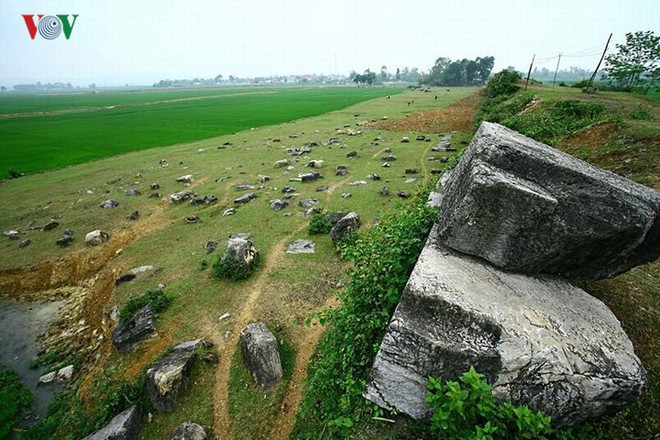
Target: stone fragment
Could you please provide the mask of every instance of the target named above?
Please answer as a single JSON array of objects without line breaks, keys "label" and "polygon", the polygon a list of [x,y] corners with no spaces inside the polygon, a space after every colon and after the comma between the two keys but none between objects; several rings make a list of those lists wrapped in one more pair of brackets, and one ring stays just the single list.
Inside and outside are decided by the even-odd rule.
[{"label": "stone fragment", "polygon": [[381,159],[385,162],[389,162],[396,161],[396,156],[390,154],[390,155],[385,156]]},{"label": "stone fragment", "polygon": [[29,239],[23,239],[19,244],[19,248],[24,248],[30,245],[33,242]]},{"label": "stone fragment", "polygon": [[300,239],[295,241],[288,246],[287,253],[290,254],[300,254],[315,253],[315,242],[310,240]]},{"label": "stone fragment", "polygon": [[289,203],[285,201],[279,199],[275,199],[270,201],[270,206],[272,210],[278,211],[283,209],[290,205],[289,204]]},{"label": "stone fragment", "polygon": [[224,209],[222,216],[227,216],[234,215],[236,211],[235,208],[230,208],[225,210]]},{"label": "stone fragment", "polygon": [[191,190],[186,190],[188,191],[183,191],[174,193],[169,196],[171,202],[177,204],[190,199],[195,196],[195,192]]},{"label": "stone fragment", "polygon": [[196,423],[190,422],[183,422],[177,429],[170,438],[170,440],[207,440],[207,434],[202,426]]},{"label": "stone fragment", "polygon": [[103,244],[109,240],[109,234],[101,230],[95,230],[86,234],[85,239],[85,244],[93,246]]},{"label": "stone fragment", "polygon": [[318,205],[319,201],[318,199],[308,198],[310,199],[303,199],[298,202],[299,206],[306,209],[310,209]]},{"label": "stone fragment", "polygon": [[192,183],[193,179],[193,175],[189,174],[190,175],[184,175],[177,178],[176,179],[177,182],[182,183]]},{"label": "stone fragment", "polygon": [[49,231],[58,227],[60,223],[54,220],[52,220],[50,221],[42,227],[42,231]]},{"label": "stone fragment", "polygon": [[375,361],[364,396],[385,408],[397,410],[418,419],[428,416],[430,412],[425,400],[428,376],[454,380],[473,365],[493,385],[496,398],[526,405],[534,411],[542,411],[552,417],[554,426],[560,427],[575,424],[613,412],[638,398],[645,382],[644,370],[618,320],[604,304],[580,289],[555,276],[531,276],[503,271],[482,260],[460,254],[439,245],[437,225],[433,230],[418,260],[391,321]]},{"label": "stone fragment", "polygon": [[150,399],[156,411],[163,412],[171,412],[175,410],[178,404],[178,400],[183,394],[187,386],[189,377],[196,358],[196,351],[183,350],[173,352],[154,362],[147,371],[146,375],[147,389]]},{"label": "stone fragment", "polygon": [[4,235],[8,237],[8,239],[12,240],[16,240],[19,238],[20,232],[17,230],[11,230],[4,232]]},{"label": "stone fragment", "polygon": [[450,248],[485,259],[502,268],[525,273],[551,273],[574,279],[596,279],[613,276],[660,257],[660,192],[595,167],[500,125],[483,122],[445,188],[439,223],[441,241]]},{"label": "stone fragment", "polygon": [[334,224],[331,230],[330,235],[332,241],[336,246],[341,241],[347,237],[351,235],[357,231],[360,225],[360,220],[358,214],[354,212],[350,212]]},{"label": "stone fragment", "polygon": [[139,438],[142,422],[142,410],[138,405],[127,409],[116,416],[102,429],[82,439],[83,440],[134,440]]},{"label": "stone fragment", "polygon": [[234,200],[235,203],[239,203],[244,204],[248,203],[252,200],[258,197],[255,193],[250,192],[250,193],[245,194],[235,199]]},{"label": "stone fragment", "polygon": [[114,345],[119,352],[123,352],[127,351],[136,343],[140,341],[151,337],[157,335],[154,316],[149,306],[145,306],[138,310],[129,321],[117,325],[112,332],[112,341]]},{"label": "stone fragment", "polygon": [[283,375],[277,340],[264,323],[253,323],[246,326],[241,332],[240,336],[242,353],[244,362],[254,381],[263,388],[270,388],[282,379]]},{"label": "stone fragment", "polygon": [[132,188],[125,190],[125,195],[130,196],[136,196],[141,195],[141,192],[139,191],[140,190],[135,188]]},{"label": "stone fragment", "polygon": [[106,209],[111,208],[115,208],[120,205],[119,204],[116,200],[112,199],[109,199],[104,201],[99,204],[100,207]]},{"label": "stone fragment", "polygon": [[379,194],[382,196],[389,196],[390,192],[388,187],[386,186],[382,186],[379,190]]}]

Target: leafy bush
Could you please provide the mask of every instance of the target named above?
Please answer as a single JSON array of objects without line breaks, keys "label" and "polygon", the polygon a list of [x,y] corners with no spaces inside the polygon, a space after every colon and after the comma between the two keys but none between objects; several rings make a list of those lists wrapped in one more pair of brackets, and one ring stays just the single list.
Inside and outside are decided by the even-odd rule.
[{"label": "leafy bush", "polygon": [[222,279],[227,279],[233,281],[240,281],[248,278],[256,268],[259,261],[255,261],[251,264],[249,264],[241,258],[237,259],[233,258],[230,255],[224,254],[215,261],[212,266],[212,273],[215,278]]},{"label": "leafy bush", "polygon": [[630,116],[631,119],[640,120],[652,120],[653,118],[651,112],[652,106],[648,105],[639,104],[631,111]]},{"label": "leafy bush", "polygon": [[429,378],[427,402],[433,411],[431,422],[431,431],[438,433],[444,438],[455,440],[480,439],[544,439],[553,432],[550,426],[550,417],[544,415],[540,412],[534,413],[526,406],[515,406],[508,402],[498,403],[492,393],[492,387],[484,380],[484,376],[470,367],[469,371],[461,375],[457,381],[447,381],[443,383],[442,379]]},{"label": "leafy bush", "polygon": [[22,409],[30,406],[32,402],[32,396],[29,390],[23,386],[18,376],[14,371],[4,367],[0,367],[0,439],[8,438],[14,427],[20,419]]},{"label": "leafy bush", "polygon": [[166,309],[173,299],[166,295],[164,291],[160,290],[151,290],[138,297],[129,300],[119,313],[120,322],[125,322],[131,319],[135,312],[145,306],[149,305],[152,312],[155,314]]},{"label": "leafy bush", "polygon": [[574,100],[565,100],[549,104],[533,111],[516,114],[501,122],[508,127],[522,133],[539,141],[552,145],[560,138],[593,124],[609,121],[611,118],[606,114],[604,105],[600,103]]},{"label": "leafy bush", "polygon": [[330,232],[332,228],[332,223],[327,219],[326,215],[322,214],[316,214],[310,219],[309,232],[311,234],[326,234]]},{"label": "leafy bush", "polygon": [[373,413],[372,408],[361,395],[374,358],[387,325],[437,214],[435,210],[426,205],[428,191],[423,191],[401,210],[384,218],[381,224],[339,246],[342,258],[353,261],[353,268],[349,273],[351,280],[340,296],[343,304],[341,308],[321,313],[317,318],[321,324],[327,323],[331,324],[317,348],[315,359],[310,365],[308,379],[304,397],[297,414],[295,430],[291,437],[296,439],[317,438],[326,423],[326,433],[333,438],[345,438],[357,422],[363,421]]},{"label": "leafy bush", "polygon": [[517,84],[522,78],[518,72],[505,69],[494,75],[488,82],[486,88],[487,97],[492,98],[504,95],[510,95],[518,91],[521,87]]},{"label": "leafy bush", "polygon": [[477,114],[475,121],[475,129],[483,121],[487,121],[497,123],[501,123],[512,116],[521,112],[535,98],[532,92],[521,92],[513,95],[505,95],[494,98],[490,98],[485,101]]}]

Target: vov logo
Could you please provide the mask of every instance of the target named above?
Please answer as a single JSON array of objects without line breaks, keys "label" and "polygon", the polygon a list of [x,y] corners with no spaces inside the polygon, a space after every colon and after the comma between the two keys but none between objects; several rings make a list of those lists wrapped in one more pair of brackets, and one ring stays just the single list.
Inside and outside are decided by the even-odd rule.
[{"label": "vov logo", "polygon": [[22,16],[24,20],[30,36],[34,40],[38,31],[40,36],[48,40],[52,40],[58,38],[63,32],[67,41],[70,37],[78,15],[71,15],[73,18],[70,23],[68,14],[61,14],[44,16],[43,14],[38,14],[36,23],[34,18],[36,14],[23,14]]}]

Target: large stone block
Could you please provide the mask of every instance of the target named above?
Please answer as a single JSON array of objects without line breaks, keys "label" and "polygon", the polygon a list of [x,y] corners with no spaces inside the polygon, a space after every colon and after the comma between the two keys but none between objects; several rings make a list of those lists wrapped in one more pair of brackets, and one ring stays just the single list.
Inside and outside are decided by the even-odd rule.
[{"label": "large stone block", "polygon": [[458,251],[483,258],[502,268],[527,273],[551,273],[577,279],[596,279],[613,276],[641,264],[655,260],[660,256],[660,192],[597,168],[500,125],[484,122],[481,126],[444,189],[439,222],[441,240],[443,244]]},{"label": "large stone block", "polygon": [[144,306],[136,312],[130,320],[124,323],[119,324],[112,330],[112,342],[119,352],[123,352],[127,351],[136,343],[140,341],[157,335],[157,330],[155,324],[155,318],[149,306]]},{"label": "large stone block", "polygon": [[436,226],[419,258],[393,317],[376,358],[365,394],[367,398],[387,409],[394,408],[417,419],[425,417],[430,413],[425,401],[427,380],[429,376],[454,380],[472,365],[493,385],[496,397],[551,414],[555,426],[570,425],[617,410],[638,398],[645,382],[645,372],[618,320],[604,304],[580,289],[555,276],[531,276],[505,272],[482,260],[460,254],[438,245]]},{"label": "large stone block", "polygon": [[246,326],[241,332],[240,336],[243,359],[251,375],[257,384],[264,388],[268,388],[274,385],[282,379],[283,375],[277,340],[264,323],[253,323]]},{"label": "large stone block", "polygon": [[83,440],[133,440],[139,438],[141,427],[141,422],[142,412],[140,406],[134,406],[127,409],[116,416],[102,429],[82,439]]},{"label": "large stone block", "polygon": [[175,351],[158,360],[151,365],[146,374],[147,382],[147,388],[150,398],[155,410],[162,412],[170,412],[175,410],[178,404],[178,400],[183,394],[187,386],[189,377],[196,359],[196,351]]}]

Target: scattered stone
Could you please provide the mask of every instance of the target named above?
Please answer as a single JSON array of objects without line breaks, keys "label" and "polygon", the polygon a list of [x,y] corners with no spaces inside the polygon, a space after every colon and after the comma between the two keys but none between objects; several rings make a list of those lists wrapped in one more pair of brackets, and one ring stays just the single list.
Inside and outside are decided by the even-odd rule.
[{"label": "scattered stone", "polygon": [[220,322],[227,319],[231,317],[231,314],[227,312],[226,312],[218,318],[219,323]]},{"label": "scattered stone", "polygon": [[170,440],[207,440],[207,435],[203,427],[198,424],[191,422],[183,422],[177,429],[170,438]]},{"label": "scattered stone", "polygon": [[428,158],[427,156],[427,161],[431,162],[433,161],[437,161],[438,159],[437,157],[433,156],[429,156]]},{"label": "scattered stone", "polygon": [[399,191],[398,193],[398,197],[405,199],[411,197],[411,193],[409,191],[405,191],[405,190],[403,191]]},{"label": "scattered stone", "polygon": [[234,200],[235,203],[240,203],[245,204],[258,197],[255,193],[248,193],[244,195],[235,199]]},{"label": "scattered stone", "polygon": [[385,156],[381,159],[385,162],[389,162],[396,161],[396,156],[390,154],[390,155]]},{"label": "scattered stone", "polygon": [[286,194],[290,193],[294,193],[298,190],[294,187],[288,186],[286,186],[282,188],[282,193]]},{"label": "scattered stone", "polygon": [[217,249],[218,243],[214,241],[208,240],[204,245],[204,249],[208,252],[206,253],[211,253],[215,251]]},{"label": "scattered stone", "polygon": [[189,175],[184,175],[177,178],[176,179],[177,182],[182,183],[192,183],[193,179],[193,175]]},{"label": "scattered stone", "polygon": [[122,283],[133,281],[136,277],[136,275],[134,274],[126,273],[128,274],[123,274],[118,277],[115,281],[115,285],[118,285]]},{"label": "scattered stone", "polygon": [[[119,352],[123,352],[127,351],[136,343],[140,341],[151,337],[157,335],[154,316],[149,306],[147,305],[138,310],[129,321],[118,325],[112,330],[112,340],[113,344]],[[132,275],[134,279],[136,275]]]},{"label": "scattered stone", "polygon": [[358,214],[354,212],[350,212],[338,221],[332,228],[330,234],[332,241],[335,246],[342,240],[351,235],[357,231],[360,225],[360,220]]},{"label": "scattered stone", "polygon": [[348,183],[349,186],[357,186],[366,185],[367,183],[367,182],[363,180],[358,180],[360,181],[356,181]]},{"label": "scattered stone", "polygon": [[379,191],[379,194],[382,196],[389,196],[390,192],[388,187],[386,186],[382,186]]},{"label": "scattered stone", "polygon": [[150,194],[149,192],[148,198],[153,199],[157,198],[161,198],[163,196],[160,193],[156,192],[151,192]]},{"label": "scattered stone", "polygon": [[308,173],[303,173],[299,174],[298,178],[303,182],[311,182],[316,180],[322,177],[319,172],[310,172]]},{"label": "scattered stone", "polygon": [[142,411],[138,405],[127,409],[116,416],[102,429],[82,439],[83,440],[133,440],[139,438],[141,429]]},{"label": "scattered stone", "polygon": [[310,240],[300,239],[295,241],[288,246],[287,253],[290,254],[302,254],[315,253],[315,242]]},{"label": "scattered stone", "polygon": [[195,196],[195,192],[191,190],[187,190],[185,191],[177,192],[170,195],[169,197],[171,202],[177,204],[177,203],[181,203],[186,200],[188,200]]},{"label": "scattered stone", "polygon": [[59,222],[52,220],[42,227],[42,231],[49,231],[54,229],[58,227],[59,226]]},{"label": "scattered stone", "polygon": [[219,355],[213,352],[208,352],[203,355],[202,360],[207,363],[210,364],[217,364],[219,361]]},{"label": "scattered stone", "polygon": [[409,138],[408,136],[404,136],[404,138],[403,136],[400,142],[403,143],[409,143]]},{"label": "scattered stone", "polygon": [[128,220],[137,220],[139,216],[139,212],[136,210],[134,211],[132,211],[127,217]]},{"label": "scattered stone", "polygon": [[416,140],[419,141],[424,141],[426,140],[426,136],[422,134],[418,134],[420,135],[417,135]]},{"label": "scattered stone", "polygon": [[183,342],[176,345],[173,349],[174,352],[181,351],[196,351],[198,348],[205,347],[207,342],[200,338],[192,340]]},{"label": "scattered stone", "polygon": [[74,232],[70,229],[66,229],[60,239],[56,240],[56,244],[60,246],[61,247],[65,247],[69,245],[73,240],[73,236]]},{"label": "scattered stone", "polygon": [[185,220],[187,224],[195,224],[201,221],[201,219],[196,215],[185,216]]},{"label": "scattered stone", "polygon": [[116,200],[112,199],[108,199],[99,204],[100,207],[106,209],[111,208],[115,208],[120,205],[119,204]]},{"label": "scattered stone", "polygon": [[203,153],[207,152],[207,149],[205,148],[201,148],[196,151],[199,153]]},{"label": "scattered stone", "polygon": [[161,187],[160,186],[158,183],[154,182],[149,185],[151,190],[157,190]]},{"label": "scattered stone", "polygon": [[384,162],[382,165],[383,168],[389,167],[391,166],[389,162]]},{"label": "scattered stone", "polygon": [[381,176],[378,174],[374,173],[366,176],[366,178],[370,179],[374,181],[379,181],[381,180]]},{"label": "scattered stone", "polygon": [[95,230],[86,234],[85,239],[85,244],[90,245],[94,245],[92,246],[103,244],[109,240],[109,234],[101,230]]},{"label": "scattered stone", "polygon": [[409,184],[409,183],[413,183],[417,181],[417,178],[416,178],[412,177],[414,178],[409,178],[404,181],[404,183]]},{"label": "scattered stone", "polygon": [[288,166],[289,164],[288,160],[287,159],[283,159],[275,162],[274,167],[277,168],[283,168]]},{"label": "scattered stone", "polygon": [[290,205],[289,204],[289,203],[285,201],[283,201],[279,199],[275,199],[270,201],[270,206],[272,210],[278,211],[283,209]]},{"label": "scattered stone", "polygon": [[437,168],[433,168],[430,170],[430,174],[433,175],[439,175],[443,173],[442,169]]},{"label": "scattered stone", "polygon": [[141,195],[141,193],[138,189],[134,188],[129,189],[125,190],[125,195],[130,196],[137,196]]},{"label": "scattered stone", "polygon": [[271,177],[266,175],[259,175],[258,178],[261,183],[263,183],[267,182],[271,180]]},{"label": "scattered stone", "polygon": [[336,176],[346,176],[348,173],[347,167],[342,165],[336,167]]},{"label": "scattered stone", "polygon": [[146,374],[147,388],[148,393],[155,410],[161,412],[171,412],[175,410],[178,404],[178,400],[183,394],[187,385],[191,371],[196,359],[196,352],[192,351],[175,351],[158,360],[151,365]]},{"label": "scattered stone", "polygon": [[441,157],[440,160],[441,163],[448,163],[449,159],[448,157],[444,156],[445,157]]},{"label": "scattered stone", "polygon": [[313,160],[309,162],[304,166],[311,168],[322,168],[325,166],[325,162],[322,160]]},{"label": "scattered stone", "polygon": [[274,385],[282,379],[283,374],[277,341],[274,336],[263,323],[253,323],[246,326],[241,332],[240,336],[243,359],[255,382],[263,388],[268,388]]},{"label": "scattered stone", "polygon": [[330,145],[335,144],[339,144],[341,143],[341,139],[337,137],[333,137],[329,139],[328,144]]},{"label": "scattered stone", "polygon": [[245,272],[251,272],[256,266],[258,259],[258,252],[251,241],[249,234],[235,234],[229,238],[226,250],[219,261],[222,265],[228,260],[233,260],[239,263],[240,266],[245,267]]},{"label": "scattered stone", "polygon": [[354,158],[358,156],[358,152],[356,151],[352,151],[346,154],[347,159],[348,158]]},{"label": "scattered stone", "polygon": [[136,267],[129,270],[128,273],[136,276],[142,274],[146,273],[150,271],[154,270],[154,266],[150,265],[144,265],[142,266]]},{"label": "scattered stone", "polygon": [[314,207],[319,203],[318,199],[313,199],[309,198],[311,199],[305,199],[301,200],[298,202],[299,206],[304,208],[306,209],[310,209]]},{"label": "scattered stone", "polygon": [[227,216],[234,215],[236,211],[235,208],[228,208],[230,209],[226,209],[223,213],[222,216]]},{"label": "scattered stone", "polygon": [[22,240],[19,244],[19,248],[23,248],[27,247],[32,243],[30,239],[24,239],[26,240]]},{"label": "scattered stone", "polygon": [[605,415],[637,399],[645,383],[645,373],[631,343],[613,313],[600,301],[557,277],[540,275],[530,276],[503,271],[480,259],[460,254],[439,244],[439,227],[435,226],[418,260],[383,340],[365,391],[365,397],[385,408],[402,412],[418,419],[429,415],[430,411],[425,401],[427,378],[431,376],[454,380],[471,366],[485,375],[497,399],[528,406],[534,412],[541,411],[550,416],[555,427],[568,426]]},{"label": "scattered stone", "polygon": [[257,188],[253,185],[247,184],[239,184],[234,186],[234,189],[238,191],[244,191],[249,190],[251,191],[256,189]]},{"label": "scattered stone", "polygon": [[40,384],[48,384],[56,381],[60,382],[64,382],[70,380],[73,375],[73,365],[69,365],[60,369],[46,374],[39,377],[38,382]]},{"label": "scattered stone", "polygon": [[334,225],[340,221],[341,219],[347,215],[347,213],[342,211],[339,211],[325,215],[325,219],[333,225]]},{"label": "scattered stone", "polygon": [[405,170],[405,174],[418,174],[418,170],[414,168],[406,168]]},{"label": "scattered stone", "polygon": [[352,194],[350,193],[342,193],[341,197],[344,199],[348,199],[352,197]]},{"label": "scattered stone", "polygon": [[11,231],[4,232],[4,235],[8,237],[8,239],[13,240],[17,240],[19,237],[20,232],[17,230],[9,230]]},{"label": "scattered stone", "polygon": [[316,192],[323,192],[328,190],[328,186],[320,186],[315,189]]},{"label": "scattered stone", "polygon": [[483,258],[504,269],[528,273],[551,273],[582,280],[610,277],[660,257],[660,192],[594,167],[589,164],[500,125],[483,122],[446,186],[440,221],[440,235],[442,243],[458,251]]},{"label": "scattered stone", "polygon": [[224,146],[231,146],[234,144],[231,142],[227,141],[222,144]]}]

